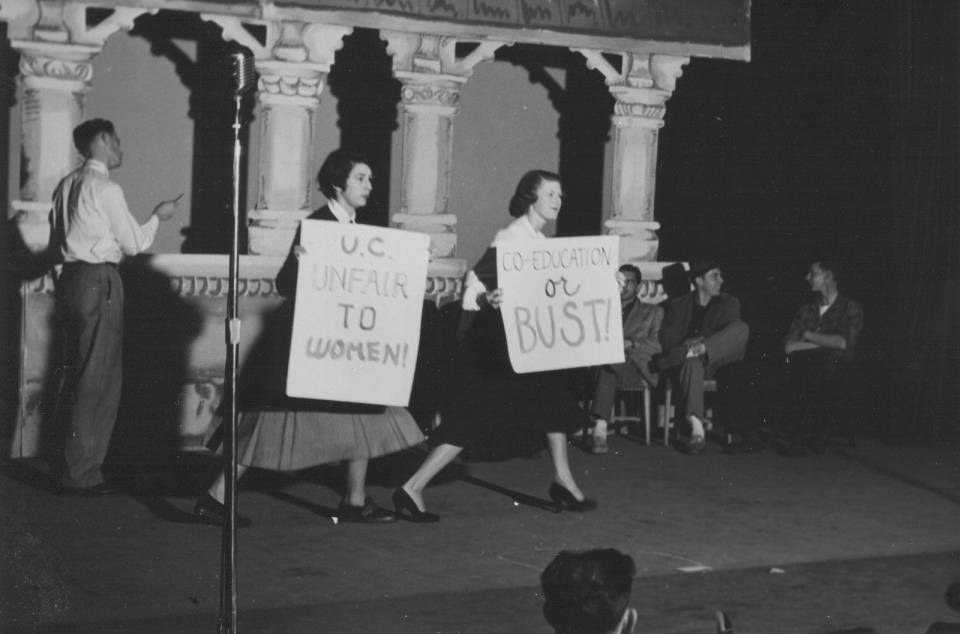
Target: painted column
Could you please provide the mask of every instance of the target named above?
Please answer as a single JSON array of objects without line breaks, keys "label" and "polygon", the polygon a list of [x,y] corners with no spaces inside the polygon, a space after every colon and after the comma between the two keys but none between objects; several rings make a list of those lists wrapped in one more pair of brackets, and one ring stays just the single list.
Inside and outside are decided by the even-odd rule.
[{"label": "painted column", "polygon": [[78,164],[79,158],[73,145],[72,130],[82,121],[86,93],[90,90],[93,73],[92,61],[107,39],[119,29],[131,29],[135,18],[150,11],[139,8],[118,8],[92,28],[87,26],[84,6],[44,0],[6,0],[0,7],[0,18],[7,22],[11,45],[20,55],[19,67],[22,102],[21,176],[18,199],[12,203],[26,247],[35,252],[44,249],[49,241],[48,214],[54,190],[59,181]]},{"label": "painted column", "polygon": [[476,64],[491,58],[503,42],[482,41],[468,54],[461,58],[455,56],[456,38],[442,36],[384,31],[380,34],[388,43],[387,52],[393,56],[394,75],[401,82],[402,134],[401,189],[401,209],[391,220],[399,228],[427,233],[431,238],[431,257],[435,259],[453,258],[457,252],[456,216],[449,211],[449,198],[453,142],[454,118],[459,109],[460,90]]},{"label": "painted column", "polygon": [[21,116],[22,135],[19,198],[12,203],[24,241],[29,249],[34,252],[44,249],[49,241],[48,215],[54,190],[59,181],[77,165],[80,159],[73,145],[72,130],[82,121],[85,96],[89,90],[93,72],[91,61],[98,49],[86,46],[29,41],[13,41],[13,46],[20,52]]},{"label": "painted column", "polygon": [[336,51],[342,47],[344,38],[353,28],[296,22],[264,22],[267,43],[262,44],[253,37],[239,18],[204,14],[204,19],[217,23],[223,30],[223,38],[248,47],[254,55],[258,81],[259,154],[257,158],[255,208],[248,212],[249,236],[248,250],[251,255],[286,255],[300,221],[310,213],[310,195],[313,185],[315,152],[313,145],[316,112]]},{"label": "painted column", "polygon": [[260,148],[257,163],[257,204],[249,213],[249,253],[260,255],[282,255],[288,251],[299,221],[309,213],[312,176],[314,117],[326,78],[326,71],[319,70],[312,64],[267,60],[257,62]]},{"label": "painted column", "polygon": [[659,243],[656,231],[660,225],[655,220],[654,210],[659,129],[663,126],[666,103],[675,88],[675,84],[689,58],[654,55],[624,54],[621,70],[615,70],[600,52],[580,50],[587,60],[588,66],[603,73],[615,101],[613,117],[613,161],[611,166],[612,184],[609,215],[604,224],[607,233],[621,236],[621,261],[656,261]]}]

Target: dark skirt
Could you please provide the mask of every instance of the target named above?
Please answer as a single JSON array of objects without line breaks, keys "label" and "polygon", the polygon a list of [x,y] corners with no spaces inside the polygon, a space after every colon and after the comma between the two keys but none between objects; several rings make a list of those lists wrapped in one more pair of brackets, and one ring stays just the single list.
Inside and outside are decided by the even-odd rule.
[{"label": "dark skirt", "polygon": [[535,456],[544,446],[547,432],[572,433],[588,425],[588,417],[578,403],[577,393],[569,372],[557,371],[517,374],[510,366],[500,311],[487,308],[476,312],[464,312],[462,319],[471,322],[461,329],[462,337],[452,364],[445,377],[445,387],[441,410],[441,424],[430,443],[447,443],[464,448],[469,460],[499,460],[519,456]]}]

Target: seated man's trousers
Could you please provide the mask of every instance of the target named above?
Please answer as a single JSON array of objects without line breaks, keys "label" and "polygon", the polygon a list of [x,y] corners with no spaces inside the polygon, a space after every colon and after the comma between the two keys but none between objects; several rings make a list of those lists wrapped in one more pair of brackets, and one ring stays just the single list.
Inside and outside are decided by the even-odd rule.
[{"label": "seated man's trousers", "polygon": [[704,418],[704,394],[703,381],[714,378],[718,369],[726,365],[743,359],[749,335],[749,327],[745,322],[738,320],[730,324],[722,330],[705,339],[706,354],[700,357],[687,358],[679,368],[678,374],[679,406],[682,419],[691,414]]}]

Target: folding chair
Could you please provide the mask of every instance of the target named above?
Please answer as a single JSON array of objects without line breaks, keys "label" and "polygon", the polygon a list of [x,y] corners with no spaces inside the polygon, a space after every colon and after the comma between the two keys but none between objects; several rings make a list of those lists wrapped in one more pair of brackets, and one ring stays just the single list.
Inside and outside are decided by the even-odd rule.
[{"label": "folding chair", "polygon": [[610,428],[615,431],[619,426],[641,423],[641,415],[628,415],[628,405],[627,401],[629,396],[642,392],[643,402],[642,420],[645,428],[645,444],[649,447],[651,440],[651,415],[652,393],[651,387],[645,380],[641,380],[639,385],[622,387],[618,388],[610,418]]},{"label": "folding chair", "polygon": [[[671,378],[664,377],[665,382],[663,410],[659,414],[659,421],[658,426],[663,427],[663,446],[669,446],[669,437],[670,431],[673,426],[674,408],[672,400],[673,382]],[[717,381],[714,379],[704,379],[704,393],[717,393]]]}]

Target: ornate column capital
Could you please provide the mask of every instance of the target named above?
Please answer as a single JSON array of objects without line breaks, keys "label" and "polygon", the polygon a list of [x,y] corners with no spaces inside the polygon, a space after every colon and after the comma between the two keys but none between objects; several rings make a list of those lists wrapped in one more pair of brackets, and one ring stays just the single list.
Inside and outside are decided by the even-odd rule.
[{"label": "ornate column capital", "polygon": [[8,34],[13,45],[18,48],[18,41],[85,45],[99,50],[110,36],[120,29],[127,30],[132,29],[134,20],[145,13],[155,14],[159,9],[131,7],[114,7],[111,13],[94,25],[88,26],[86,12],[89,5],[61,0],[5,0],[0,9],[0,19],[9,23]]},{"label": "ornate column capital", "polygon": [[675,88],[676,81],[682,73],[682,67],[689,62],[689,57],[682,57],[654,54],[622,53],[617,54],[620,58],[620,67],[616,68],[607,57],[608,53],[596,50],[576,48],[571,49],[585,57],[588,68],[598,71],[603,75],[608,86],[624,86],[635,88],[655,89],[657,93],[669,96]]},{"label": "ornate column capital", "polygon": [[[321,71],[328,73],[334,62],[335,53],[343,47],[343,38],[352,33],[353,27],[294,21],[251,20],[233,16],[214,14],[201,14],[202,19],[216,24],[222,28],[222,38],[226,41],[232,41],[249,49],[258,63],[264,60],[272,60],[280,62],[309,63]],[[247,27],[251,25],[262,27],[265,31],[264,43],[260,42]]]},{"label": "ornate column capital", "polygon": [[[395,72],[413,72],[434,75],[450,75],[462,78],[462,82],[472,74],[474,67],[481,62],[492,59],[497,49],[508,44],[502,41],[482,39],[466,39],[443,35],[382,30],[379,35],[387,44],[387,53],[393,58],[393,68]],[[456,56],[456,47],[458,43],[474,44],[470,51],[461,57]]]},{"label": "ornate column capital", "polygon": [[[237,42],[251,51],[256,61],[260,103],[272,105],[283,104],[314,108],[318,105],[329,72],[334,62],[335,54],[343,45],[343,39],[353,31],[352,27],[336,26],[295,21],[253,21],[231,16],[212,14],[202,14],[201,18],[221,26],[223,40]],[[252,24],[264,27],[266,33],[264,44],[255,38],[247,27]]]},{"label": "ornate column capital", "polygon": [[[456,114],[460,97],[459,90],[472,73],[475,66],[484,61],[492,59],[496,51],[507,43],[493,40],[461,40],[451,36],[383,30],[379,35],[387,44],[387,53],[391,55],[394,75],[402,83],[401,100],[407,111],[428,108],[438,115],[452,116]],[[457,57],[457,43],[473,44],[472,48],[463,57]]]},{"label": "ornate column capital", "polygon": [[422,110],[427,107],[440,115],[452,117],[459,111],[460,89],[466,79],[457,77],[416,72],[398,71],[394,74],[401,83],[401,101],[406,111]]},{"label": "ornate column capital", "polygon": [[256,61],[256,68],[258,75],[258,100],[265,105],[275,105],[279,104],[298,105],[312,110],[318,106],[326,81],[327,71],[316,64],[270,60]]},{"label": "ornate column capital", "polygon": [[676,81],[682,73],[682,67],[689,62],[689,58],[672,56],[629,53],[620,53],[620,68],[616,68],[602,52],[588,49],[573,49],[585,57],[588,68],[599,71],[603,75],[615,102],[612,123],[617,127],[637,126],[655,129],[662,127],[667,101],[675,90]]},{"label": "ornate column capital", "polygon": [[12,44],[20,51],[19,71],[25,86],[29,88],[42,86],[51,87],[57,86],[75,92],[88,92],[93,75],[92,60],[99,49],[75,45],[17,41]]}]

